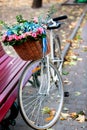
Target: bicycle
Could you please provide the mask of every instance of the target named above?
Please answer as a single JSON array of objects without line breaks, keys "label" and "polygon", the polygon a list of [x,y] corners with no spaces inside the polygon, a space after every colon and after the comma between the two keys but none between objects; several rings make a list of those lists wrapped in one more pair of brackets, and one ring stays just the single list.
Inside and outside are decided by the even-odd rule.
[{"label": "bicycle", "polygon": [[[50,59],[48,54],[47,56],[43,56],[43,58],[39,60],[33,61],[25,67],[25,68],[21,76],[19,83],[19,87],[18,98],[20,109],[21,114],[26,123],[31,127],[35,129],[41,130],[42,129],[47,129],[53,126],[57,121],[60,115],[62,108],[63,104],[63,100],[64,96],[62,79],[60,73],[55,66],[55,65],[50,62],[50,60],[52,61],[54,62],[53,57]],[[50,29],[51,33],[50,32],[50,37],[52,36],[52,29],[61,27],[59,26],[62,24],[57,21],[60,19],[66,18],[65,17],[59,17],[52,20],[55,21],[56,25],[54,26],[49,22],[47,26],[47,29]],[[55,49],[57,45],[55,45],[58,42],[52,42],[55,43],[54,46],[55,44],[52,54],[53,52],[52,57],[54,53],[55,54],[54,48]],[[60,56],[57,60],[59,67],[59,62],[61,62],[61,60],[60,58],[59,60]],[[60,44],[58,44],[58,49],[60,49]],[[50,38],[51,44],[53,39],[51,38]],[[51,50],[52,52],[52,47]]]}]

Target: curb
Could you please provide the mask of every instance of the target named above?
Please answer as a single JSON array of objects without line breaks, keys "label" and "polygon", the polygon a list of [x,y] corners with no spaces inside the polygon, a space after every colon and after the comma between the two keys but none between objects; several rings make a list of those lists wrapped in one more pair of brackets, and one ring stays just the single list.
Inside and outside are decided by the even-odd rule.
[{"label": "curb", "polygon": [[70,6],[75,5],[73,6],[78,5],[85,5],[87,3],[82,2],[84,3],[78,3],[74,1],[76,0],[73,0],[69,1],[71,0],[67,0],[61,4],[64,5],[68,5],[66,6],[70,5],[68,6],[72,5]]},{"label": "curb", "polygon": [[[69,38],[69,40],[72,40],[75,36],[79,28],[81,23],[82,23],[84,17],[85,17],[87,10],[87,4],[80,18],[77,23],[77,24]],[[70,43],[67,43],[67,44],[64,49],[62,53],[62,56],[64,62],[64,57],[65,57],[70,47]]]}]

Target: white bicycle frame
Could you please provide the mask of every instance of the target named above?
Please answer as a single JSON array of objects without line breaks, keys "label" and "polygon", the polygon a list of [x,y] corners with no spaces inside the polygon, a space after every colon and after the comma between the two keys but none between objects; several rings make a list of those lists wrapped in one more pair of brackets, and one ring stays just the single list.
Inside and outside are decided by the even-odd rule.
[{"label": "white bicycle frame", "polygon": [[[49,58],[49,55],[45,56],[47,57],[47,70],[48,84],[47,82],[48,86],[47,84],[48,87],[46,91],[47,92],[42,92],[43,84],[44,84],[43,81],[44,83],[43,78],[43,65],[41,68],[41,74],[42,72],[41,77],[41,83],[39,91],[40,94],[48,94],[49,96],[50,84],[50,77],[49,64],[50,58],[51,60],[53,63],[54,65],[54,62],[60,62],[61,60],[61,63],[58,70],[60,73],[61,75],[62,61],[63,60],[55,59],[53,52],[54,52],[53,48],[54,50],[53,46],[53,42],[54,36],[53,30],[51,29],[49,34],[50,36],[50,47],[51,51],[50,56]],[[56,75],[55,77],[55,72],[52,70],[51,69],[52,73],[51,74],[53,75],[55,82],[57,77]]]},{"label": "white bicycle frame", "polygon": [[[63,62],[63,59],[59,60],[61,59],[55,59],[53,52],[54,52],[53,49],[54,49],[53,46],[53,42],[54,34],[52,28],[50,31],[50,41],[51,53],[51,57],[50,57],[52,62],[54,63],[55,62],[61,62],[60,66],[59,67],[58,71],[61,73],[62,66]],[[61,56],[61,58],[62,58],[62,57]]]},{"label": "white bicycle frame", "polygon": [[44,74],[43,70],[43,66],[44,67],[42,63],[41,68],[41,83],[39,91],[39,94],[48,94],[49,96],[50,84],[50,77],[49,64],[49,56],[45,56],[48,58],[46,58],[47,62],[47,73],[46,71],[48,81],[47,84],[48,87],[46,91],[46,88],[44,93],[43,90],[43,88],[47,86],[45,86],[43,87],[45,81],[43,79],[43,75],[44,77],[43,72]]}]

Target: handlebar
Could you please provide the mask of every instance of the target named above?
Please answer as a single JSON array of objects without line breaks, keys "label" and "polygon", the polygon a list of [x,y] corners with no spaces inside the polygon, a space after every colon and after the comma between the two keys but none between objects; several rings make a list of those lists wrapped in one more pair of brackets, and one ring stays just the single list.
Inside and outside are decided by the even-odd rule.
[{"label": "handlebar", "polygon": [[62,23],[63,22],[59,22],[59,20],[63,20],[68,18],[67,17],[66,15],[58,17],[57,17],[49,20],[47,24],[47,29],[50,29],[48,30],[52,29],[56,29],[60,27]]},{"label": "handlebar", "polygon": [[65,16],[61,16],[59,17],[53,18],[53,21],[63,20],[68,18],[67,15],[63,15]]}]

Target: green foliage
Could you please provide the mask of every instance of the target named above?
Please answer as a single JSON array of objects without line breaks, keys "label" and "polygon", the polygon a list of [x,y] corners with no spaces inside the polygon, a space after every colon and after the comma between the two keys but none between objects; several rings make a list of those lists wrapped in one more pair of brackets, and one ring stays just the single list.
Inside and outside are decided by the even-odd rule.
[{"label": "green foliage", "polygon": [[16,44],[17,45],[21,44],[26,41],[29,40],[37,40],[42,39],[46,37],[46,33],[44,33],[44,25],[47,25],[47,21],[50,19],[51,19],[53,13],[56,11],[54,6],[52,6],[49,10],[45,18],[44,19],[43,14],[38,17],[37,17],[30,19],[30,21],[27,20],[22,17],[22,15],[17,15],[16,18],[17,23],[13,25],[9,26],[3,21],[0,21],[0,25],[2,25],[6,31],[3,33],[1,33],[2,37],[2,41],[4,44],[5,45],[10,45],[12,46]]},{"label": "green foliage", "polygon": [[23,15],[17,15],[16,18],[17,22],[20,23],[26,22],[28,20],[24,20],[22,16]]},{"label": "green foliage", "polygon": [[54,5],[50,7],[47,15],[47,19],[50,19],[52,15],[56,12],[56,9]]},{"label": "green foliage", "polygon": [[4,21],[0,20],[0,25],[4,27],[5,29],[9,29],[9,27]]}]

